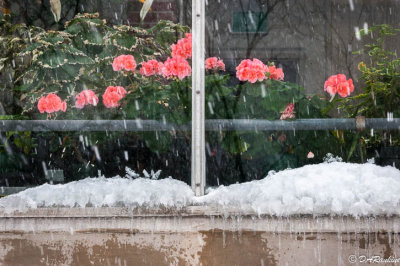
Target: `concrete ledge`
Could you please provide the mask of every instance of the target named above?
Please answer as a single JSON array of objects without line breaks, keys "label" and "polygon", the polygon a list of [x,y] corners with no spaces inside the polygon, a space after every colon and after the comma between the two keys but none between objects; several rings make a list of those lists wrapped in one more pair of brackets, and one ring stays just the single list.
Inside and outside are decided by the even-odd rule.
[{"label": "concrete ledge", "polygon": [[397,258],[400,253],[400,217],[333,217],[293,216],[285,218],[257,214],[251,211],[241,212],[234,208],[220,210],[209,206],[192,206],[177,210],[153,209],[105,208],[42,208],[10,213],[0,212],[0,265],[213,265],[218,266],[233,265],[348,265],[360,263],[373,256],[380,258]]},{"label": "concrete ledge", "polygon": [[107,208],[46,208],[30,209],[23,212],[6,213],[0,211],[0,232],[105,232],[110,231],[152,233],[165,233],[194,232],[214,230],[233,231],[247,231],[281,233],[319,233],[323,232],[330,233],[352,232],[357,233],[386,232],[399,233],[400,217],[362,217],[358,218],[350,217],[332,217],[328,216],[318,217],[303,215],[304,216],[277,217],[266,215],[259,215],[251,211],[241,212],[234,208],[222,210],[207,206],[191,206],[178,210],[153,209]]}]

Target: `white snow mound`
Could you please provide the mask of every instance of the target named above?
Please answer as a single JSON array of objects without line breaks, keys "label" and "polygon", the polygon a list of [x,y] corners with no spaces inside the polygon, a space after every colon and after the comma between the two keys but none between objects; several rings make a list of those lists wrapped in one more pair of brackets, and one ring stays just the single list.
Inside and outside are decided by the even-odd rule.
[{"label": "white snow mound", "polygon": [[299,168],[269,174],[265,179],[241,184],[237,184],[226,187],[222,186],[209,192],[206,196],[195,200],[200,203],[220,207],[230,206],[241,209],[246,208],[255,211],[260,214],[282,215],[305,214],[322,215],[320,214],[361,216],[370,215],[400,215],[400,171],[392,166],[382,167],[371,164],[354,164],[337,162],[314,165],[309,165]]},{"label": "white snow mound", "polygon": [[106,206],[113,207],[117,206],[150,207],[162,206],[169,208],[177,208],[189,205],[194,195],[190,187],[183,182],[169,178],[157,180],[142,178],[133,179],[117,177],[111,178],[97,177],[99,178],[89,178],[64,184],[52,185],[46,184],[33,188],[28,189],[13,195],[0,199],[0,208],[3,207],[12,211],[21,209],[43,207],[85,207],[89,206],[98,207]]},{"label": "white snow mound", "polygon": [[234,208],[241,212],[254,211],[260,214],[266,214],[282,216],[300,214],[325,215],[350,215],[355,216],[378,215],[400,215],[400,171],[392,166],[382,167],[371,164],[354,164],[338,162],[309,165],[300,168],[273,173],[261,180],[210,189],[207,195],[200,197],[195,197],[189,186],[182,182],[170,178],[158,180],[154,180],[142,178],[133,179],[116,177],[112,178],[90,178],[62,185],[50,185],[46,184],[35,188],[28,189],[17,194],[0,199],[0,209],[11,210],[29,208],[63,206],[68,207],[132,206],[147,207],[163,206],[169,208],[179,208],[191,205],[205,205],[217,207],[222,211]]}]

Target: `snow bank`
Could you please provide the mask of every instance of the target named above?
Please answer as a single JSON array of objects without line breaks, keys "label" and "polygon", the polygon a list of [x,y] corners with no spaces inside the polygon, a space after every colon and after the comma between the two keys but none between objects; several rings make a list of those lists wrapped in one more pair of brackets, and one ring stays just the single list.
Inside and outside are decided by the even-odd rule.
[{"label": "snow bank", "polygon": [[314,165],[309,165],[299,168],[269,174],[265,179],[241,184],[237,184],[212,190],[205,196],[196,200],[196,202],[223,208],[227,206],[240,208],[249,208],[258,213],[277,215],[309,214],[318,215],[322,214],[359,216],[368,215],[400,215],[400,171],[393,167],[382,167],[371,164],[353,164],[337,162]]},{"label": "snow bank", "polygon": [[205,205],[217,207],[223,212],[228,209],[234,209],[244,212],[250,210],[260,214],[281,215],[306,214],[321,215],[325,214],[362,216],[367,215],[400,215],[400,171],[390,166],[382,167],[371,164],[352,164],[340,162],[334,162],[306,166],[299,168],[269,174],[265,179],[246,183],[210,189],[207,195],[202,197],[195,197],[189,186],[182,182],[170,178],[159,180],[141,178],[133,179],[116,177],[112,178],[90,178],[62,185],[44,185],[26,190],[14,195],[0,199],[0,208],[7,210],[29,208],[61,206],[67,207],[104,206],[131,206],[148,207],[163,206],[169,208],[179,208],[191,205]]},{"label": "snow bank", "polygon": [[119,177],[109,178],[100,177],[98,178],[90,178],[65,184],[52,185],[46,184],[33,188],[28,189],[17,194],[0,199],[0,208],[6,208],[6,210],[19,210],[29,208],[62,206],[63,207],[83,207],[92,206],[96,207],[107,206],[117,206],[150,207],[163,206],[167,208],[179,208],[190,204],[194,194],[190,188],[183,182],[170,178],[159,180],[155,180],[143,178],[132,179]]}]

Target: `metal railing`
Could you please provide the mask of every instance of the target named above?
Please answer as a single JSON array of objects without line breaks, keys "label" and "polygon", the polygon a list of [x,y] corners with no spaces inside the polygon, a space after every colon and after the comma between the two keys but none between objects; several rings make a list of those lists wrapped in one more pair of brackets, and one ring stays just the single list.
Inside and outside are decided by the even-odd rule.
[{"label": "metal railing", "polygon": [[[205,120],[205,131],[264,131],[287,130],[365,130],[369,129],[384,130],[400,130],[400,118],[387,119],[385,118],[354,118],[352,119],[333,118],[329,119],[301,119],[290,121],[275,120],[277,121],[254,119],[235,119]],[[154,131],[192,131],[191,123],[181,125],[153,120],[0,120],[0,132],[11,131],[35,131],[39,132],[52,131],[129,131],[133,132]]]}]

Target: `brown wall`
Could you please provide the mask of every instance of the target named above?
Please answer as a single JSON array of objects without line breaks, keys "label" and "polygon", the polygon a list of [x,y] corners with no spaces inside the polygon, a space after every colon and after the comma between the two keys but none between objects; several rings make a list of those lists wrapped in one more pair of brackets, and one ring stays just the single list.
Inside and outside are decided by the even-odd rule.
[{"label": "brown wall", "polygon": [[152,234],[117,232],[93,233],[50,233],[0,234],[0,264],[5,265],[149,265],[213,265],[217,266],[228,265],[335,265],[351,265],[348,260],[350,255],[363,256],[379,255],[385,258],[399,254],[400,250],[399,241],[399,234],[375,233],[319,233],[291,233],[276,233],[241,231],[219,231],[215,230],[195,233],[156,233]]},{"label": "brown wall", "polygon": [[257,214],[251,211],[240,212],[234,208],[221,210],[205,206],[191,206],[180,210],[111,208],[42,208],[16,211],[12,213],[0,211],[0,265],[163,265],[302,265],[352,265],[348,262],[350,255],[363,256],[400,257],[400,238],[399,231],[400,217],[329,217],[296,216],[283,218]]}]

